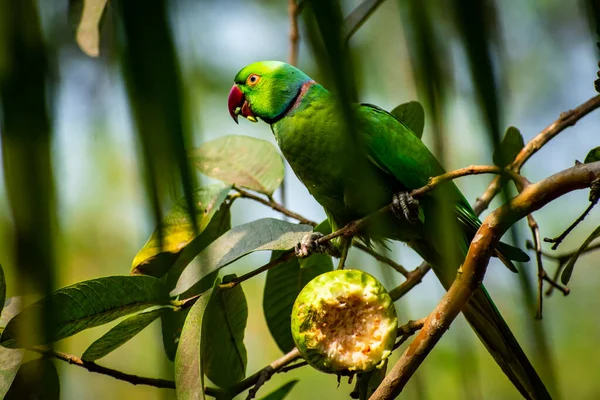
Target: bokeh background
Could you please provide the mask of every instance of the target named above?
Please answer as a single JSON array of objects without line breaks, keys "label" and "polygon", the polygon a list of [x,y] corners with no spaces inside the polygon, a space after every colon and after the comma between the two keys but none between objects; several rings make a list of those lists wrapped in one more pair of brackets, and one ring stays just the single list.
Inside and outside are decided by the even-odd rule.
[{"label": "bokeh background", "polygon": [[[156,225],[146,197],[139,150],[116,48],[120,33],[111,24],[111,8],[104,26],[99,58],[88,58],[76,45],[68,17],[67,2],[38,0],[43,36],[52,50],[54,83],[49,104],[53,133],[52,152],[57,201],[55,286],[60,287],[91,278],[128,273],[133,259]],[[258,60],[288,60],[289,53],[287,1],[232,0],[212,1],[172,0],[166,2],[182,73],[184,96],[192,124],[193,146],[226,134],[248,135],[275,142],[267,124],[233,123],[224,104],[235,73],[245,65]],[[504,54],[500,79],[503,128],[517,126],[527,141],[564,112],[593,97],[598,54],[584,7],[579,2],[556,0],[496,1]],[[600,397],[600,352],[596,342],[600,336],[599,253],[590,253],[580,259],[570,284],[571,294],[564,298],[558,291],[544,301],[544,320],[534,321],[535,309],[527,305],[519,279],[493,260],[484,281],[510,326],[558,398],[593,399]],[[408,49],[402,1],[385,1],[350,41],[359,101],[376,104],[388,110],[403,102],[419,99]],[[461,317],[455,322],[407,386],[406,398],[507,399],[519,396]],[[446,169],[453,169],[473,164],[492,164],[492,156],[465,56],[441,1],[432,21],[437,30],[447,32],[442,61],[453,84],[443,113]],[[593,113],[554,139],[527,163],[522,173],[534,182],[573,165],[600,143],[600,113]],[[174,391],[134,385],[58,362],[62,399],[148,398],[152,399],[174,398]],[[173,365],[163,355],[160,324],[156,321],[131,341],[98,363],[142,376],[172,378]],[[245,340],[249,355],[248,375],[282,355],[267,330],[262,311],[263,274],[242,284],[251,310]],[[345,399],[354,386],[306,367],[273,377],[259,393],[264,394],[293,378],[301,379],[288,398],[292,399]],[[567,195],[534,214],[544,237],[560,234],[588,205],[587,191]],[[444,293],[432,273],[397,305],[401,321],[425,317]],[[17,296],[13,241],[13,227],[4,185],[0,180],[0,261],[7,273],[8,296]],[[286,201],[288,207],[317,222],[325,218],[324,212],[288,168],[286,172]],[[350,254],[349,265],[370,271],[392,289],[403,279],[354,249]],[[242,198],[232,206],[234,226],[262,217],[281,217],[265,207]],[[103,326],[85,331],[56,345],[58,349],[78,356],[110,326]],[[319,81],[322,75],[305,35],[302,18],[298,66]],[[562,244],[559,252],[573,251],[600,222],[597,209]],[[472,201],[486,189],[490,176],[472,176],[456,181],[468,199]],[[243,273],[268,261],[269,253],[251,255],[226,268],[224,273]],[[421,259],[404,244],[393,244],[392,257],[410,269],[420,263]],[[549,348],[541,356],[534,326],[544,328]],[[534,261],[522,266],[532,288],[536,286]],[[516,226],[522,247],[531,234],[523,220]],[[433,146],[431,126],[426,116],[424,142]],[[361,2],[346,0],[341,2],[345,16]],[[546,259],[547,270],[553,272],[556,264]],[[198,174],[197,181],[210,181]]]}]

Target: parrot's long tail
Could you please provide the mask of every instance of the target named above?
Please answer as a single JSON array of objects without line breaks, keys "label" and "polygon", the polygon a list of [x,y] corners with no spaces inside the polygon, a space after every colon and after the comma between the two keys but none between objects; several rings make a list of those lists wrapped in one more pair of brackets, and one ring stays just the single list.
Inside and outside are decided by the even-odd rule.
[{"label": "parrot's long tail", "polygon": [[463,312],[467,320],[495,360],[510,380],[523,396],[528,399],[552,399],[537,373],[489,296],[483,284],[480,289],[476,290]]},{"label": "parrot's long tail", "polygon": [[[484,286],[482,285],[475,292],[465,307],[462,311],[471,326],[505,374],[525,399],[539,400],[552,399],[545,386],[491,299]],[[436,275],[447,291],[456,277],[456,268],[444,263],[443,259],[424,240],[408,243],[424,258],[430,263]],[[451,265],[458,265],[459,263],[450,262]]]}]

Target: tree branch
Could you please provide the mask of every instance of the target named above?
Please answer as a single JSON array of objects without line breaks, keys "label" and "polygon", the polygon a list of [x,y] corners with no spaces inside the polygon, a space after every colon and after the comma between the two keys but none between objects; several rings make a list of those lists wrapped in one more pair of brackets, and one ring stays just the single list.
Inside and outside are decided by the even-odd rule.
[{"label": "tree branch", "polygon": [[597,197],[594,202],[593,200],[586,209],[567,229],[557,237],[553,238],[544,238],[544,242],[553,243],[552,250],[556,250],[558,247],[576,226],[583,221],[595,206],[598,201]]},{"label": "tree branch", "polygon": [[293,350],[273,362],[264,368],[233,386],[230,390],[230,393],[234,394],[238,394],[244,391],[244,390],[252,388],[249,392],[247,399],[251,399],[255,397],[258,390],[261,386],[271,378],[273,374],[280,372],[283,368],[299,358],[302,358],[297,348],[294,348]]},{"label": "tree branch", "polygon": [[296,256],[293,250],[289,250],[276,259],[271,261],[268,263],[239,277],[236,278],[227,283],[219,285],[221,289],[230,289],[247,280],[255,276],[287,261]]},{"label": "tree branch", "polygon": [[390,266],[406,278],[410,278],[411,272],[407,271],[403,266],[397,263],[391,259],[380,254],[375,251],[362,243],[358,242],[353,242],[354,247],[356,247],[366,253],[370,255],[378,261],[386,264]]},{"label": "tree branch", "polygon": [[[521,168],[525,162],[548,142],[566,128],[574,125],[580,119],[592,111],[600,107],[600,96],[595,96],[572,110],[562,113],[559,118],[539,133],[529,142],[521,150],[508,168],[519,174]],[[479,197],[473,207],[476,214],[479,215],[487,208],[492,200],[500,191],[502,186],[501,177],[495,177],[492,181],[482,196]]]},{"label": "tree branch", "polygon": [[462,267],[458,271],[456,279],[439,304],[427,318],[423,327],[371,398],[371,400],[392,399],[399,395],[408,381],[465,305],[472,294],[480,285],[484,277],[489,260],[502,235],[515,222],[564,194],[574,190],[589,187],[594,179],[600,178],[600,162],[578,165],[547,178],[535,184],[528,185],[523,191],[509,202],[496,210],[485,219],[474,238]]},{"label": "tree branch", "polygon": [[276,211],[280,212],[280,213],[296,220],[303,224],[310,225],[314,227],[317,226],[317,223],[306,218],[301,215],[294,212],[288,209],[281,204],[278,203],[271,199],[268,200],[254,194],[238,187],[232,188],[237,191],[240,195],[240,197],[245,198],[251,199],[271,208]]},{"label": "tree branch", "polygon": [[424,275],[429,271],[431,267],[427,262],[423,262],[421,265],[409,273],[407,280],[397,287],[389,292],[390,296],[394,302],[403,297],[407,293],[414,287],[421,282]]},{"label": "tree branch", "polygon": [[[240,188],[234,187],[240,197],[251,199],[256,201],[304,224],[310,225],[314,227],[318,225],[317,223],[302,216],[288,209],[287,208],[271,199],[266,199]],[[397,263],[391,259],[380,254],[374,250],[359,242],[353,242],[353,246],[372,256],[372,257],[381,262],[387,264],[407,278],[409,277],[410,272],[406,270],[403,266]]]},{"label": "tree branch", "polygon": [[292,65],[296,65],[298,57],[299,37],[298,21],[298,17],[301,11],[301,6],[294,0],[288,0],[288,10],[290,26],[289,36],[290,46],[290,50],[289,54],[288,63]]},{"label": "tree branch", "polygon": [[[410,196],[415,197],[423,196],[434,189],[439,185],[445,182],[469,175],[490,174],[498,174],[506,176],[514,180],[518,187],[525,186],[526,181],[517,173],[501,167],[484,165],[476,166],[473,165],[445,173],[435,177],[431,177],[426,185],[410,192]],[[324,236],[318,240],[318,244],[324,244],[333,239],[340,236],[352,237],[367,223],[369,219],[378,214],[390,211],[391,203],[374,212],[358,220],[353,221],[329,235]]]},{"label": "tree branch", "polygon": [[116,379],[128,382],[135,385],[143,385],[152,386],[158,388],[175,389],[175,382],[170,380],[144,377],[126,373],[113,369],[101,366],[93,362],[82,360],[81,358],[68,354],[43,347],[35,347],[27,349],[42,355],[64,361],[69,363],[86,369],[90,372],[98,373],[104,375],[110,376]]},{"label": "tree branch", "polygon": [[424,318],[417,320],[412,320],[408,321],[405,325],[398,327],[397,336],[401,338],[394,344],[392,351],[398,348],[408,340],[414,333],[423,328],[426,319]]}]

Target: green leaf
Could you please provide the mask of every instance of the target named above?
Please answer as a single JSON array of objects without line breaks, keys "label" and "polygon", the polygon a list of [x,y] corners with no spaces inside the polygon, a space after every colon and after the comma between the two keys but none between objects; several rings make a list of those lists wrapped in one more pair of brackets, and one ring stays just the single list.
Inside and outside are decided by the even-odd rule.
[{"label": "green leaf", "polygon": [[[267,272],[263,300],[263,309],[268,328],[276,343],[283,353],[291,351],[295,346],[291,332],[291,312],[295,300],[304,286],[315,277],[329,271],[333,270],[332,258],[317,254],[302,260],[304,264],[302,268],[298,259],[294,258],[271,269]],[[278,259],[283,252],[273,252],[271,259]]]},{"label": "green leaf", "polygon": [[69,5],[69,16],[73,25],[76,27],[76,41],[81,50],[87,55],[91,57],[97,57],[99,54],[99,47],[100,35],[99,28],[106,9],[107,0],[70,0]]},{"label": "green leaf", "polygon": [[262,400],[283,400],[289,393],[298,382],[298,380],[292,380],[283,385],[274,391],[270,393],[261,399]]},{"label": "green leaf", "polygon": [[270,142],[246,136],[230,135],[204,143],[192,152],[191,158],[195,166],[206,175],[228,183],[254,190],[271,196],[282,182],[284,174],[284,167],[282,159],[277,150]]},{"label": "green leaf", "polygon": [[[143,247],[134,258],[131,273],[148,275],[159,277],[163,275],[177,262],[184,262],[179,259],[189,246],[197,249],[198,241],[203,242],[202,234],[208,226],[216,212],[220,209],[231,187],[219,184],[199,188],[194,194],[194,202],[196,206],[196,224],[198,232],[194,232],[194,226],[190,220],[186,198],[181,199],[165,217],[162,226],[162,248],[160,233],[157,228]],[[191,261],[188,255],[185,259]]]},{"label": "green leaf", "polygon": [[21,400],[26,399],[49,400],[60,400],[60,388],[58,372],[51,359],[44,358],[40,358],[22,364],[16,376],[10,389],[4,398],[6,400]]},{"label": "green leaf", "polygon": [[[24,350],[20,349],[9,349],[0,346],[0,398],[4,398],[10,387],[16,375],[24,355]],[[8,323],[8,321],[22,309],[21,300],[19,297],[13,297],[8,299],[0,317],[0,328],[4,328]]]},{"label": "green leaf", "polygon": [[160,316],[168,310],[163,308],[141,313],[128,318],[118,324],[97,340],[88,347],[81,358],[86,361],[94,361],[105,356],[127,342]]},{"label": "green leaf", "polygon": [[567,285],[570,279],[576,262],[579,257],[586,248],[590,245],[592,241],[599,237],[600,237],[600,226],[598,226],[588,237],[583,243],[580,247],[571,258],[570,258],[561,275],[561,282],[565,285]]},{"label": "green leaf", "polygon": [[393,109],[390,113],[405,125],[412,130],[413,133],[420,139],[422,138],[425,120],[425,115],[423,106],[418,101],[410,101],[410,102],[402,104]]},{"label": "green leaf", "polygon": [[524,146],[524,140],[519,130],[515,127],[511,126],[507,130],[498,148],[493,152],[493,163],[501,167],[505,167],[512,163],[517,155]]},{"label": "green leaf", "polygon": [[224,234],[208,246],[198,255],[197,262],[189,265],[182,273],[172,294],[177,295],[192,289],[205,276],[229,264],[246,255],[256,251],[273,250],[287,250],[293,248],[308,232],[312,231],[312,227],[308,225],[296,224],[272,218],[265,218],[235,227]]},{"label": "green leaf", "polygon": [[36,321],[40,310],[51,309],[54,313],[48,333],[52,342],[71,336],[85,329],[101,325],[126,315],[134,313],[153,306],[167,304],[169,300],[168,293],[163,283],[158,279],[147,276],[110,276],[82,282],[60,289],[49,296],[28,306],[8,323],[0,339],[0,345],[11,348],[20,347],[28,347],[45,344],[40,342],[40,338],[33,335],[20,335],[30,332],[32,322]]},{"label": "green leaf", "polygon": [[[206,308],[202,325],[202,357],[203,369],[207,377],[218,386],[224,388],[229,388],[244,378],[247,364],[247,354],[243,340],[248,317],[248,309],[246,299],[240,284],[230,289],[220,289],[219,285],[221,281],[217,280]],[[228,275],[222,280],[226,283],[236,275]]]},{"label": "green leaf", "polygon": [[175,372],[176,394],[178,400],[204,400],[204,374],[202,369],[201,354],[201,335],[205,310],[209,302],[212,291],[208,291],[200,296],[191,308],[190,308],[182,330],[175,358]]},{"label": "green leaf", "polygon": [[588,152],[584,161],[584,163],[589,163],[593,162],[600,161],[600,146],[598,146]]},{"label": "green leaf", "polygon": [[[174,288],[183,270],[194,260],[196,256],[217,239],[231,229],[231,203],[225,203],[213,217],[207,227],[203,229],[202,234],[191,242],[181,253],[179,257],[167,274],[167,286],[170,290]],[[213,287],[214,280],[217,278],[218,272],[217,270],[212,279],[199,291],[192,293],[192,295],[198,294]]]}]

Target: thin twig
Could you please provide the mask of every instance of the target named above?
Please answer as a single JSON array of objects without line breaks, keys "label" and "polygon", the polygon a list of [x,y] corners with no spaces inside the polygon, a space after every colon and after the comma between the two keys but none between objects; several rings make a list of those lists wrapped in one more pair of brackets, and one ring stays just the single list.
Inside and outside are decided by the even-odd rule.
[{"label": "thin twig", "polygon": [[556,250],[558,247],[576,226],[584,220],[589,213],[594,207],[598,203],[597,198],[596,201],[591,202],[584,212],[571,224],[563,233],[556,237],[552,238],[544,238],[544,242],[553,243],[552,250]]},{"label": "thin twig", "polygon": [[[560,263],[567,263],[568,261],[577,251],[574,251],[566,253],[556,255],[552,253],[542,252],[542,255],[547,258],[558,261]],[[600,242],[591,245],[581,252],[581,254],[583,254],[600,249]]]},{"label": "thin twig", "polygon": [[556,250],[558,247],[576,226],[583,221],[596,204],[597,203],[591,203],[581,215],[562,233],[558,236],[553,238],[544,238],[544,242],[550,243],[554,243],[551,250]]},{"label": "thin twig", "polygon": [[289,49],[289,54],[288,63],[292,65],[297,65],[298,55],[299,40],[298,17],[300,13],[301,9],[297,4],[296,0],[288,0],[288,12],[290,25],[289,38],[290,44]]},{"label": "thin twig", "polygon": [[281,368],[278,372],[281,373],[285,373],[298,368],[308,365],[308,362],[304,361],[301,361],[301,362]]},{"label": "thin twig", "polygon": [[528,224],[532,233],[534,248],[536,254],[536,258],[538,273],[538,305],[536,315],[536,319],[541,320],[543,313],[543,280],[546,275],[545,271],[543,267],[542,257],[541,242],[539,229],[539,225],[531,214],[527,215]]},{"label": "thin twig", "polygon": [[[573,126],[577,121],[592,111],[600,107],[600,96],[595,96],[572,110],[562,113],[559,118],[539,133],[529,142],[521,150],[508,168],[518,173],[525,162],[548,142],[557,135],[569,126]],[[492,181],[482,196],[478,197],[473,207],[476,215],[479,215],[485,210],[496,195],[500,192],[502,185],[502,181],[501,177],[495,177]]]},{"label": "thin twig", "polygon": [[390,266],[398,272],[408,279],[411,273],[411,272],[407,271],[403,266],[397,263],[391,259],[378,253],[374,250],[370,248],[362,243],[358,242],[354,242],[353,245],[364,252],[370,255],[378,261],[386,264]]},{"label": "thin twig", "polygon": [[[237,192],[236,194],[240,197],[251,199],[256,201],[279,212],[304,224],[310,225],[314,227],[318,225],[317,223],[302,216],[288,209],[281,204],[277,203],[272,199],[268,200],[254,194],[238,187],[233,187]],[[353,246],[372,256],[372,257],[381,262],[387,264],[404,276],[408,278],[409,272],[401,265],[389,258],[382,255],[360,242],[353,242]]]},{"label": "thin twig", "polygon": [[221,289],[230,289],[247,280],[257,275],[285,262],[290,260],[292,258],[296,256],[293,250],[289,250],[276,259],[271,261],[268,263],[239,277],[234,279],[227,283],[219,285]]},{"label": "thin twig", "polygon": [[[377,400],[396,398],[417,369],[451,324],[483,280],[489,260],[501,237],[516,221],[537,210],[559,197],[571,191],[588,187],[594,179],[600,177],[600,162],[575,166],[534,184],[529,185],[518,195],[489,215],[483,222],[470,246],[464,263],[457,273],[457,277],[438,305],[427,318],[423,327],[375,392],[370,399]],[[537,393],[527,394],[534,399]]]},{"label": "thin twig", "polygon": [[407,280],[397,287],[391,290],[389,293],[393,301],[396,301],[402,297],[407,293],[414,287],[421,282],[424,275],[429,271],[431,267],[427,262],[423,262],[421,265],[409,273]]},{"label": "thin twig", "polygon": [[[546,296],[549,296],[553,288],[556,288],[562,292],[564,296],[570,294],[570,290],[567,286],[562,286],[558,281],[562,267],[567,263],[568,259],[564,261],[560,261],[556,271],[555,278],[551,278],[545,270],[546,269],[542,269],[542,273],[541,278],[550,285],[548,290],[545,292]],[[528,249],[535,250],[536,246],[529,240],[526,242],[526,246]],[[544,257],[548,257],[552,254],[545,253],[542,249],[539,254]]]},{"label": "thin twig", "polygon": [[[569,260],[577,252],[575,251],[567,253],[558,255],[543,252],[542,254],[543,256],[557,261],[558,265],[553,278],[548,277],[548,281],[551,285],[548,289],[545,294],[548,296],[550,296],[555,288],[561,290],[565,296],[570,293],[570,289],[568,287],[564,287],[557,283],[559,279],[563,269],[567,264]],[[600,242],[595,244],[591,245],[581,252],[580,254],[584,254],[590,252],[600,249]]]},{"label": "thin twig", "polygon": [[317,226],[317,223],[306,218],[292,211],[280,204],[276,202],[272,199],[265,199],[252,193],[238,187],[232,188],[237,191],[240,195],[240,197],[254,200],[275,210],[289,217],[299,221],[300,223],[309,225],[313,226]]},{"label": "thin twig", "polygon": [[82,360],[81,358],[65,353],[42,347],[35,347],[27,349],[47,357],[55,358],[86,369],[91,372],[109,376],[119,380],[128,382],[135,385],[145,385],[158,388],[175,389],[175,382],[171,380],[167,380],[163,379],[144,377],[126,373],[113,369],[101,366],[94,362]]},{"label": "thin twig", "polygon": [[237,394],[247,389],[251,389],[248,394],[247,399],[251,399],[255,397],[257,392],[263,384],[269,380],[272,376],[274,374],[278,372],[284,367],[301,357],[301,356],[297,348],[294,349],[251,376],[243,380],[231,388],[231,393]]},{"label": "thin twig", "polygon": [[425,322],[426,318],[423,318],[418,320],[411,320],[404,325],[398,328],[398,332],[397,335],[401,338],[393,345],[393,350],[395,350],[408,340],[408,338],[414,334],[414,333],[422,328]]},{"label": "thin twig", "polygon": [[352,238],[344,238],[346,239],[342,240],[341,253],[337,269],[340,270],[340,269],[344,269],[348,254],[350,246],[351,246]]},{"label": "thin twig", "polygon": [[[526,185],[526,181],[519,174],[501,167],[482,165],[477,166],[474,165],[448,172],[435,177],[431,177],[426,185],[410,192],[410,196],[415,198],[426,194],[433,190],[440,184],[462,177],[470,175],[489,174],[498,174],[506,176],[514,180],[518,187],[522,187]],[[340,236],[352,237],[372,218],[377,215],[384,213],[390,210],[392,204],[389,204],[370,214],[360,219],[351,222],[331,234],[322,237],[316,241],[320,244],[324,244],[333,239]]]}]

